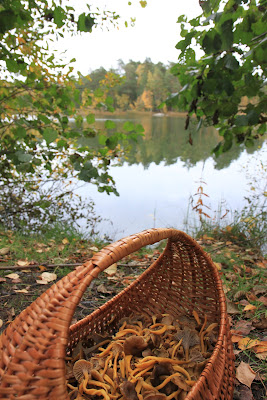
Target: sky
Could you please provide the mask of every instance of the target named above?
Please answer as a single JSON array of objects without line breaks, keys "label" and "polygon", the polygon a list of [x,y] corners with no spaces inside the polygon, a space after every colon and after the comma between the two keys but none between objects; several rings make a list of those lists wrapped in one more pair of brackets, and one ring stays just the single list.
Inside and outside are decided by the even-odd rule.
[{"label": "sky", "polygon": [[[116,11],[121,17],[119,28],[102,29],[98,28],[94,29],[92,33],[84,33],[72,38],[67,36],[56,44],[58,50],[67,50],[66,55],[69,59],[76,58],[76,62],[72,65],[84,75],[88,74],[89,72],[102,66],[107,69],[117,67],[117,60],[122,59],[125,63],[131,60],[143,62],[146,58],[150,58],[154,63],[161,62],[166,64],[170,61],[176,62],[178,57],[179,53],[175,46],[179,40],[179,26],[177,22],[178,17],[182,14],[192,18],[200,14],[201,10],[198,0],[148,0],[146,8],[142,8],[138,0],[132,0],[132,5],[128,6],[128,0],[97,0],[96,4],[100,7],[105,7],[109,10]],[[87,3],[82,0],[76,0],[74,4],[80,13],[87,10],[83,7]],[[135,26],[126,28],[124,24],[125,19],[130,19],[130,17],[136,17]]]}]

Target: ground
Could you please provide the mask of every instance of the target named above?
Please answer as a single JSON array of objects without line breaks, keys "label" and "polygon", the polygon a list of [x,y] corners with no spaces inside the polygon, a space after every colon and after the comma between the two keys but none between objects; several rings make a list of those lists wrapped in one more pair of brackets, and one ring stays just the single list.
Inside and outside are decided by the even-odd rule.
[{"label": "ground", "polygon": [[[227,300],[229,318],[236,361],[236,384],[234,396],[234,400],[261,400],[267,398],[266,384],[267,358],[267,330],[266,261],[257,248],[250,248],[231,237],[230,232],[204,235],[198,239],[199,244],[210,254],[221,276]],[[0,334],[13,319],[53,283],[65,275],[78,265],[87,260],[102,247],[103,243],[91,243],[71,235],[67,235],[63,231],[61,237],[43,239],[39,237],[19,237],[10,231],[0,233]],[[74,317],[73,322],[86,316],[115,295],[130,283],[151,264],[152,260],[157,258],[162,249],[147,248],[123,259],[117,265],[117,269],[109,274],[104,274],[90,285],[77,308]]]}]

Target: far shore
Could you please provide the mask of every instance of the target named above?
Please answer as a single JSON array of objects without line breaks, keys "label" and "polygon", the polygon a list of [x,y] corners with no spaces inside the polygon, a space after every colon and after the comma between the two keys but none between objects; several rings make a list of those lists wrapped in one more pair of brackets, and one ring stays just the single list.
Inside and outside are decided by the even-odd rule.
[{"label": "far shore", "polygon": [[129,110],[125,111],[119,110],[115,110],[114,112],[106,111],[102,111],[90,109],[87,110],[82,110],[81,115],[84,115],[83,116],[87,114],[86,111],[90,113],[94,113],[96,116],[101,115],[111,116],[114,115],[125,115],[123,116],[134,114],[143,115],[147,115],[159,117],[176,117],[174,116],[181,117],[186,117],[188,112],[170,111],[166,112],[156,111],[155,112],[151,111],[147,111]]}]

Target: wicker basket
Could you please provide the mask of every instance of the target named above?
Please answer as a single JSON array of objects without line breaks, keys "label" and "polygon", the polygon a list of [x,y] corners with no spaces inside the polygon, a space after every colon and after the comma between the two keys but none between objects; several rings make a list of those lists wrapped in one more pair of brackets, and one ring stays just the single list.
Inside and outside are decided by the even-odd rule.
[{"label": "wicker basket", "polygon": [[[81,266],[77,268],[55,284],[39,297],[10,324],[0,338],[0,399],[41,400],[62,400],[69,399],[65,376],[65,357],[77,342],[93,332],[101,333],[113,331],[122,317],[126,316],[133,312],[150,315],[166,312],[176,317],[180,315],[191,315],[194,309],[201,315],[206,314],[208,321],[219,322],[219,337],[213,353],[199,379],[187,396],[186,400],[232,399],[234,383],[234,359],[226,310],[226,304],[221,282],[216,268],[209,257],[195,241],[183,232],[172,229],[151,229],[126,238],[106,247]],[[75,309],[88,285],[102,271],[115,262],[146,245],[152,244],[169,237],[166,248],[156,261],[136,280],[124,290],[91,314],[70,327],[71,320]]]}]

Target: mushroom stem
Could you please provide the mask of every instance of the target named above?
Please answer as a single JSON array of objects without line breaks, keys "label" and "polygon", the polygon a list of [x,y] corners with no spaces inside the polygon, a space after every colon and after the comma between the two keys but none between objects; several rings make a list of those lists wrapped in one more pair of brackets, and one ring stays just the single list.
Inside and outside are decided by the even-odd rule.
[{"label": "mushroom stem", "polygon": [[137,368],[142,365],[143,365],[148,362],[154,361],[155,362],[165,362],[173,364],[187,364],[191,362],[190,360],[186,361],[182,360],[176,360],[168,358],[162,357],[150,356],[148,356],[144,358],[136,365],[136,369]]},{"label": "mushroom stem", "polygon": [[196,381],[192,380],[185,380],[185,383],[190,386],[193,387],[195,385]]},{"label": "mushroom stem", "polygon": [[89,385],[101,387],[106,390],[108,391],[109,387],[105,384],[101,382],[94,380],[88,380],[87,385]]},{"label": "mushroom stem", "polygon": [[102,395],[105,400],[110,400],[110,396],[106,393],[104,389],[99,389],[101,390],[95,389],[87,389],[86,388],[85,393],[93,396],[100,396]]},{"label": "mushroom stem", "polygon": [[126,373],[125,368],[125,360],[123,359],[119,361],[120,370],[122,378],[124,379],[125,377],[125,371]]},{"label": "mushroom stem", "polygon": [[180,376],[180,373],[176,372],[178,373],[175,373],[169,376],[159,385],[154,388],[158,390],[162,389],[169,381],[171,381],[174,377],[179,376]]},{"label": "mushroom stem", "polygon": [[202,325],[201,324],[198,314],[194,309],[193,312],[194,313],[192,313],[198,325]]},{"label": "mushroom stem", "polygon": [[207,317],[205,313],[204,320],[204,321],[199,334],[200,334],[200,336],[203,331],[205,327],[207,322]]},{"label": "mushroom stem", "polygon": [[178,390],[172,393],[168,396],[167,395],[166,400],[170,400],[180,393],[182,389],[179,388]]},{"label": "mushroom stem", "polygon": [[171,357],[173,359],[177,350],[180,346],[182,343],[183,338],[181,338],[179,342],[174,346]]},{"label": "mushroom stem", "polygon": [[104,380],[110,384],[110,387],[111,385],[113,389],[117,389],[115,387],[115,385],[112,379],[106,374],[104,376]]},{"label": "mushroom stem", "polygon": [[129,333],[136,334],[134,335],[140,336],[140,332],[137,331],[133,329],[127,328],[129,329],[124,329],[124,330],[117,333],[115,337],[115,339],[117,339],[126,335]]},{"label": "mushroom stem", "polygon": [[125,358],[126,375],[127,378],[128,376],[133,374],[133,371],[130,364],[132,357],[132,355],[126,355]]},{"label": "mushroom stem", "polygon": [[114,343],[112,343],[114,342],[110,343],[106,349],[100,353],[98,354],[97,355],[98,358],[102,357],[108,354],[110,351]]},{"label": "mushroom stem", "polygon": [[114,382],[117,377],[117,363],[119,355],[119,351],[115,356],[114,360],[113,369],[113,381],[114,379]]},{"label": "mushroom stem", "polygon": [[186,370],[178,365],[174,365],[173,368],[176,371],[181,373],[186,376],[188,380],[191,380],[190,376],[187,370]]},{"label": "mushroom stem", "polygon": [[165,324],[161,329],[157,330],[153,330],[149,329],[150,333],[157,335],[161,335],[162,334],[166,331],[167,327]]},{"label": "mushroom stem", "polygon": [[113,353],[111,353],[107,358],[105,362],[104,369],[102,375],[103,376],[104,376],[106,372],[110,361],[113,357]]}]

